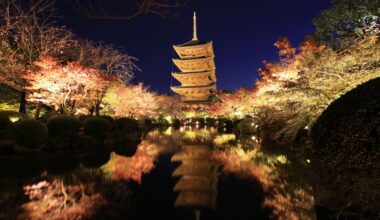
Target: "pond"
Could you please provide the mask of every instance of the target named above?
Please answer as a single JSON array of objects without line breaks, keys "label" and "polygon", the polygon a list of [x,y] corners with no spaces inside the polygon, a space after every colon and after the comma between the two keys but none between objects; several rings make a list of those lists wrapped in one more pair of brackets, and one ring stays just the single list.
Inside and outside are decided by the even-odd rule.
[{"label": "pond", "polygon": [[308,182],[307,162],[298,160],[290,154],[280,149],[264,146],[260,138],[254,134],[237,135],[212,127],[184,126],[177,129],[171,127],[151,130],[144,133],[141,140],[111,149],[96,150],[75,155],[68,153],[62,153],[54,157],[38,153],[20,157],[1,157],[1,178],[0,219],[159,219],[315,219],[314,205],[311,186]]}]

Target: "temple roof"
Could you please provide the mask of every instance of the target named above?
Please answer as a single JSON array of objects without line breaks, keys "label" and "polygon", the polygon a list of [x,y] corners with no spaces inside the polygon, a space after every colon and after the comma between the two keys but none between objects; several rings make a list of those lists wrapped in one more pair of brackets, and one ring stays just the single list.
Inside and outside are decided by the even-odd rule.
[{"label": "temple roof", "polygon": [[203,85],[208,85],[212,83],[216,82],[216,80],[215,71],[207,71],[203,72],[185,73],[172,73],[172,76],[180,82],[181,82],[182,86],[186,86]]},{"label": "temple roof", "polygon": [[214,55],[213,49],[211,41],[206,43],[198,44],[197,45],[198,40],[195,41],[193,40],[189,42],[182,45],[174,45],[173,47],[176,52],[181,59],[191,59],[205,57],[213,57]]},{"label": "temple roof", "polygon": [[216,91],[216,85],[209,85],[205,86],[179,86],[171,87],[172,91],[180,95],[181,95],[182,102],[183,101],[191,101],[208,100],[209,96],[214,92]]},{"label": "temple roof", "polygon": [[178,45],[174,45],[174,47],[187,47],[196,46],[208,44],[211,42],[207,42],[201,41],[197,39],[198,40],[192,40],[187,42],[183,44]]},{"label": "temple roof", "polygon": [[213,57],[207,57],[205,58],[191,59],[187,60],[177,59],[173,59],[173,61],[178,68],[179,68],[181,72],[198,72],[215,70],[215,65]]}]

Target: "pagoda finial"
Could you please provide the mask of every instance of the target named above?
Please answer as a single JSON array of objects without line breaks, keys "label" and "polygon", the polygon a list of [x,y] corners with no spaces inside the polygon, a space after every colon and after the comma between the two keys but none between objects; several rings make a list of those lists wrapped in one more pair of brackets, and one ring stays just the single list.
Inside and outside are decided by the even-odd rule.
[{"label": "pagoda finial", "polygon": [[197,35],[197,27],[196,16],[196,12],[194,12],[193,19],[193,39],[191,40],[198,40]]}]

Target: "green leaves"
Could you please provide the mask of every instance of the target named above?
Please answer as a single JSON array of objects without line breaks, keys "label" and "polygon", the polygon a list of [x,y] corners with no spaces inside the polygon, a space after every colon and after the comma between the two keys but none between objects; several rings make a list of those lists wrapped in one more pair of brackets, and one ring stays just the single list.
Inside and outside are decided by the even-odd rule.
[{"label": "green leaves", "polygon": [[321,15],[314,19],[313,23],[316,27],[316,31],[314,35],[318,42],[322,43],[334,48],[337,48],[356,37],[372,33],[375,31],[379,30],[380,22],[380,1],[376,0],[372,1],[362,0],[344,1],[346,0],[336,0],[332,2],[332,7],[322,12]]}]

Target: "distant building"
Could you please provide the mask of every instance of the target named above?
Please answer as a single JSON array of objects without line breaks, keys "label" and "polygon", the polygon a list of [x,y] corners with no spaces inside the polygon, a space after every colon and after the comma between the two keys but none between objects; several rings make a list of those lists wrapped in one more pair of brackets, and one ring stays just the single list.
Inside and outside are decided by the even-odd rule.
[{"label": "distant building", "polygon": [[203,42],[198,40],[197,33],[196,14],[194,11],[193,38],[191,41],[180,45],[172,45],[179,58],[172,61],[181,72],[173,72],[172,76],[180,82],[181,86],[172,86],[170,90],[180,95],[183,102],[192,103],[208,102],[210,96],[216,92],[216,79],[213,47],[212,42]]}]

